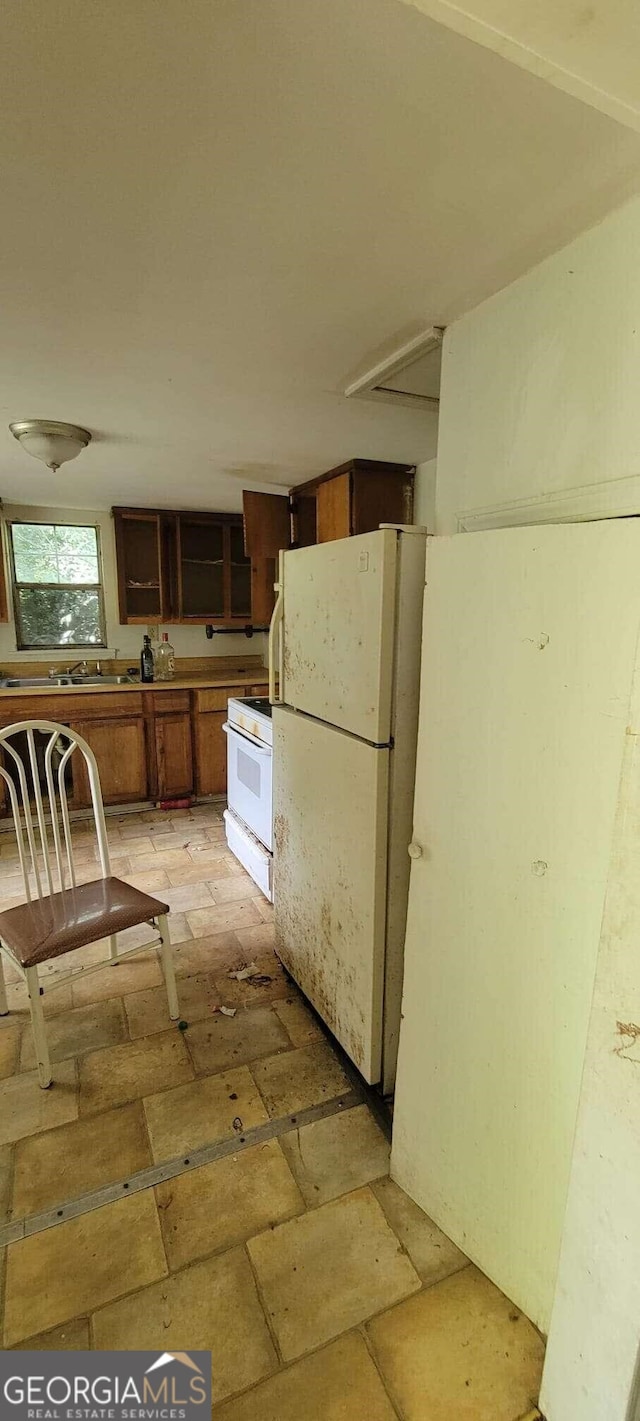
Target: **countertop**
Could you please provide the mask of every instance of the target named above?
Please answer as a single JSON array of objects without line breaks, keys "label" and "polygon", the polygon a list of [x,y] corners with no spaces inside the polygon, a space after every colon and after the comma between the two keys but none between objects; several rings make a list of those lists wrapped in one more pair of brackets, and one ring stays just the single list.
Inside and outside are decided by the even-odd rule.
[{"label": "countertop", "polygon": [[187,690],[262,685],[267,685],[268,669],[264,667],[254,670],[234,673],[229,671],[224,673],[182,677],[178,676],[169,681],[156,681],[144,684],[139,681],[123,684],[56,686],[0,688],[0,698],[19,698],[67,696],[80,694],[84,695],[137,692],[160,692],[174,690]]}]

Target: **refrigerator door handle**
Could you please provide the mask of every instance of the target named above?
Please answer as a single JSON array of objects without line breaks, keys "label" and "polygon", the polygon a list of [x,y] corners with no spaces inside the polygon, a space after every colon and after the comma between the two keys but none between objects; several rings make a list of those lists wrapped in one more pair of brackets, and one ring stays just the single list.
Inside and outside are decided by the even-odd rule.
[{"label": "refrigerator door handle", "polygon": [[[283,555],[281,550],[279,558],[278,580],[274,585],[277,595],[276,601],[270,622],[268,642],[269,701],[273,705],[282,702],[283,678],[283,632],[282,628],[284,612]],[[276,638],[278,643],[278,662],[279,682],[278,693],[276,693],[276,658],[275,654]]]}]

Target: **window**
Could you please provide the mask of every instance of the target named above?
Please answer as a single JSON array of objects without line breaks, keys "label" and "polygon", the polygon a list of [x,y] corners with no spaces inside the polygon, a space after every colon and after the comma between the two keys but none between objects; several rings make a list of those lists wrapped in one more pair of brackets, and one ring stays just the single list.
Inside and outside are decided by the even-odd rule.
[{"label": "window", "polygon": [[9,525],[12,565],[17,647],[21,649],[106,646],[98,529],[93,526],[16,522]]}]

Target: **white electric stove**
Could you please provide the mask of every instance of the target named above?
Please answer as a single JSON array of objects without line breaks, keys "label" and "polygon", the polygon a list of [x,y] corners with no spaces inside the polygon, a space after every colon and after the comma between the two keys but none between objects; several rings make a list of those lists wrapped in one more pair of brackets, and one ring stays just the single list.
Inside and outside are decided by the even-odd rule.
[{"label": "white electric stove", "polygon": [[268,899],[273,902],[272,728],[271,707],[268,698],[230,698],[228,705],[228,717],[224,727],[227,737],[227,760],[228,772],[227,805],[224,815],[226,834],[229,847]]}]

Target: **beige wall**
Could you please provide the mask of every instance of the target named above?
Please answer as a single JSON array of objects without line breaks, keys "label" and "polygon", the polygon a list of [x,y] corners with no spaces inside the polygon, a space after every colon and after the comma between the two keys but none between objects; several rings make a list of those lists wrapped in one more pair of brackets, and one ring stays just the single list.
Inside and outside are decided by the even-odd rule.
[{"label": "beige wall", "polygon": [[[556,501],[578,487],[602,485],[601,504],[627,513],[640,507],[640,200],[633,201],[449,328],[444,341],[438,453],[437,531],[456,532],[458,514],[531,499]],[[588,494],[572,495],[562,515],[588,501]]]},{"label": "beige wall", "polygon": [[[113,657],[116,649],[120,658],[131,658],[131,664],[137,662],[146,628],[141,625],[122,625],[119,621],[113,520],[108,512],[82,509],[45,508],[26,505],[4,505],[2,512],[5,520],[18,519],[48,522],[96,524],[100,531],[100,536],[107,631],[107,650],[102,652],[104,658]],[[204,626],[170,626],[166,626],[177,655],[181,657],[200,657],[220,655],[263,654],[266,650],[266,636],[257,635],[249,641],[242,635],[216,635],[210,640],[206,639]],[[17,651],[11,594],[8,587],[11,622],[0,625],[0,667],[8,662],[39,659],[66,664],[86,654],[91,661],[92,653],[79,649],[75,657],[71,648],[60,651]]]}]

